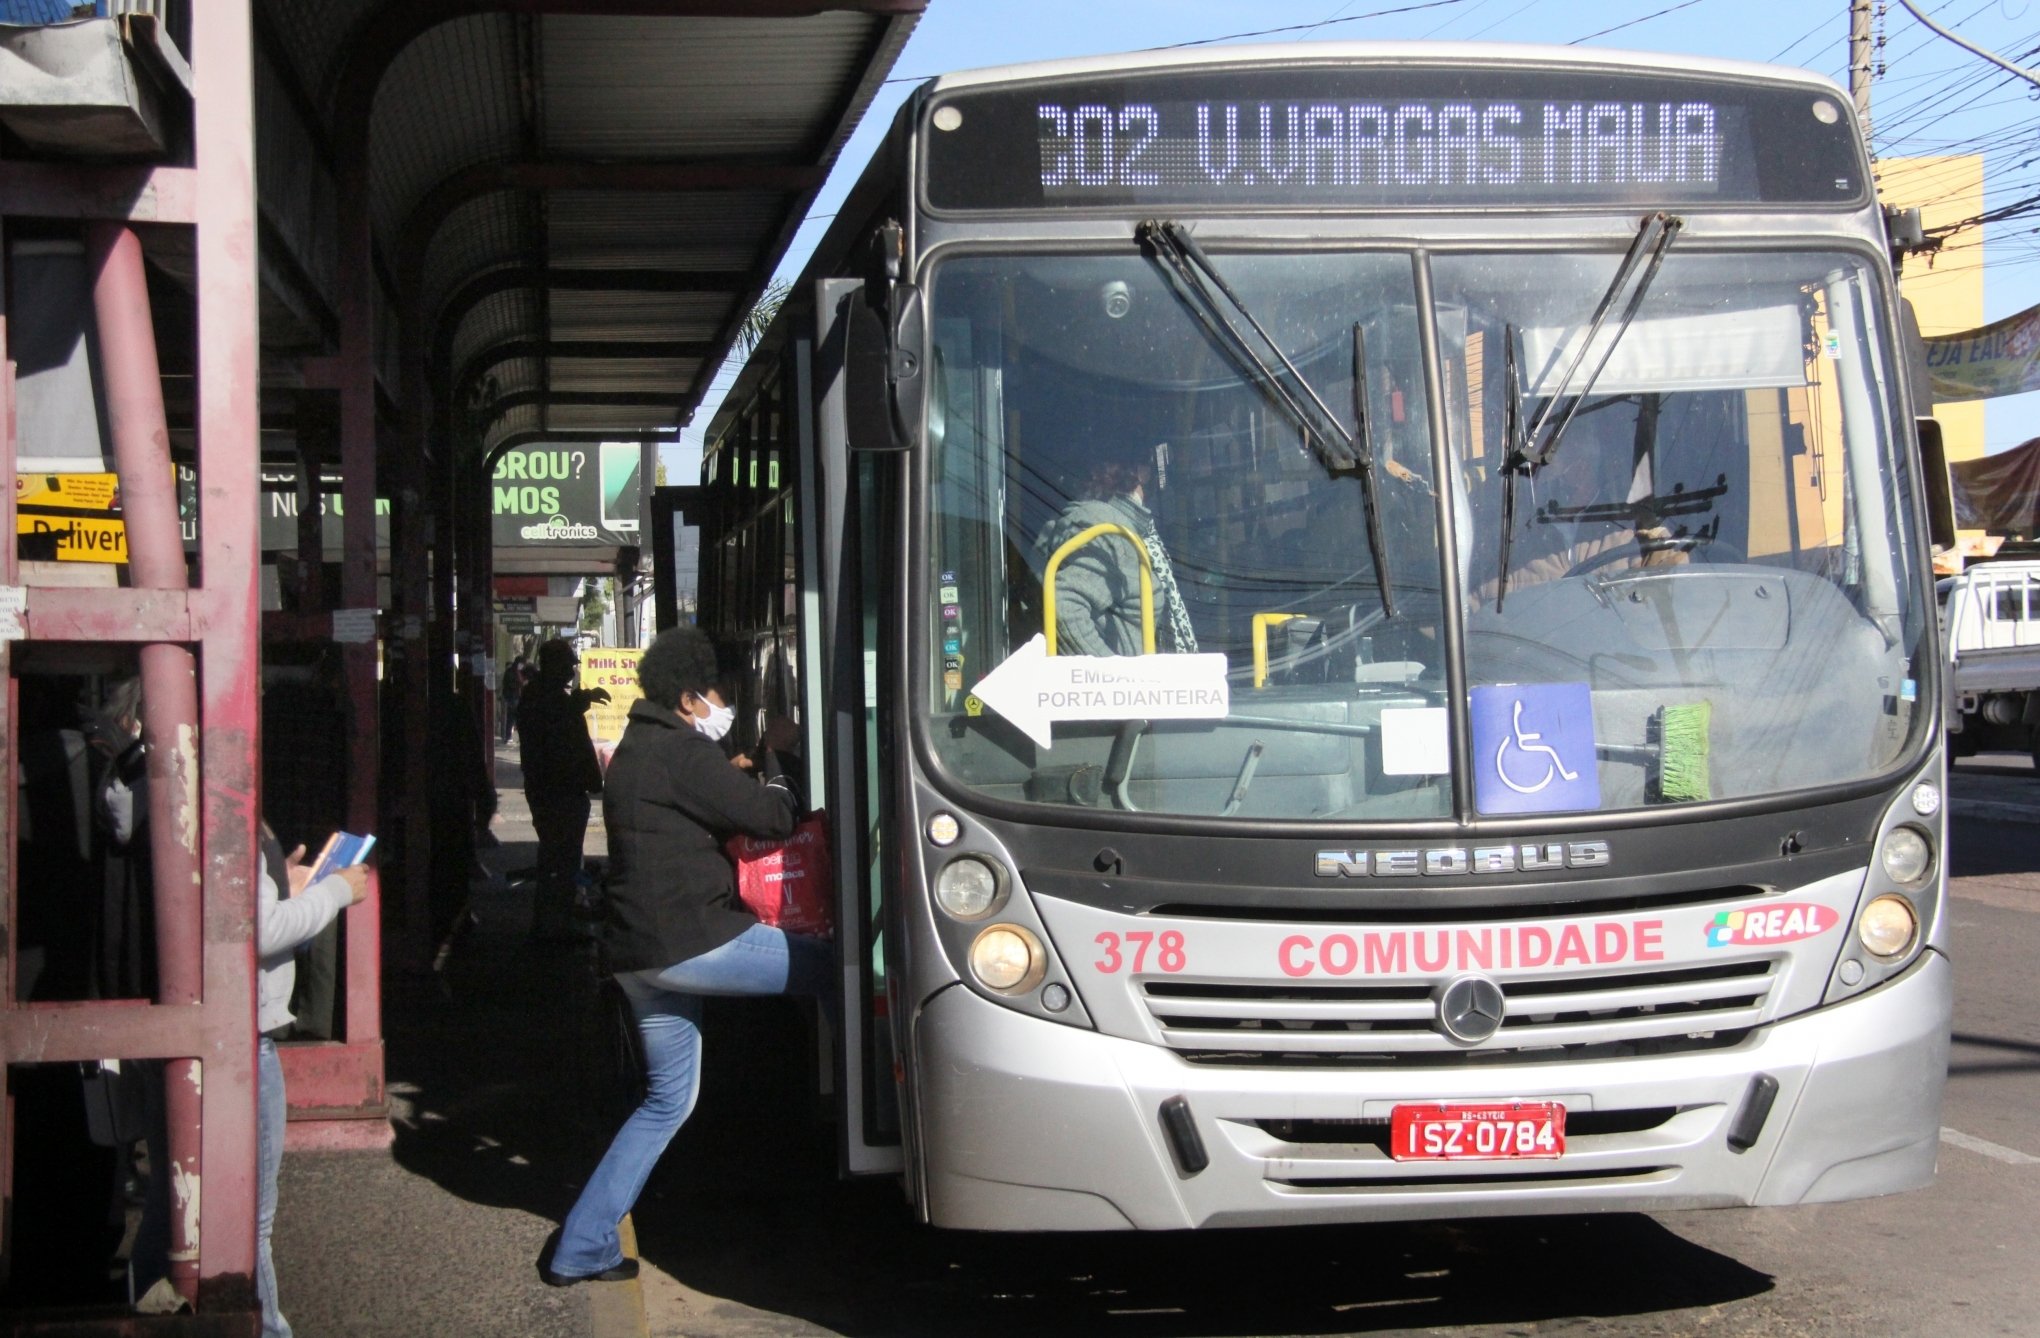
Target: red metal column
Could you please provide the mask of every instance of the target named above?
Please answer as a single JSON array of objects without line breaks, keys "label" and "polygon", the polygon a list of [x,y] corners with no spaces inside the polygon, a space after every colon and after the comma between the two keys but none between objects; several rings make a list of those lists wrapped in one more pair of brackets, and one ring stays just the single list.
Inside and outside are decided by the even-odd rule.
[{"label": "red metal column", "polygon": [[[344,916],[345,970],[344,1034],[332,1042],[291,1042],[278,1047],[292,1115],[285,1146],[292,1151],[314,1148],[361,1150],[389,1146],[394,1134],[387,1123],[381,1014],[382,927],[378,914],[361,913]],[[348,809],[344,822],[352,831],[372,831],[378,827],[376,761],[379,738],[375,642],[341,645],[350,732],[346,745]],[[366,486],[353,481],[357,473],[343,453],[341,511],[366,517],[361,523],[343,517],[344,554],[353,584],[338,591],[321,582],[324,603],[310,624],[328,626],[336,593],[341,607],[373,610],[376,584],[375,507],[355,494],[374,495],[373,476]],[[300,395],[300,434],[315,433],[317,450],[305,452],[325,465],[335,460],[332,442],[340,427],[333,393],[346,384],[339,359],[302,359],[307,388]],[[312,561],[317,545],[301,538],[301,552]]]},{"label": "red metal column", "polygon": [[[123,223],[95,222],[86,229],[105,406],[122,488],[132,583],[137,588],[182,590],[188,587],[152,316],[140,242]],[[141,646],[142,732],[148,749],[149,815],[153,860],[159,996],[162,1005],[197,1005],[203,1000],[204,962],[199,839],[199,720],[195,656],[181,644],[151,643]],[[172,1169],[171,1280],[188,1299],[197,1300],[201,1105],[197,1061],[177,1058],[166,1065],[166,1104]]]},{"label": "red metal column", "polygon": [[202,603],[195,612],[202,631],[202,763],[205,788],[205,990],[208,1003],[229,1004],[233,1025],[207,1055],[204,1077],[204,1221],[211,1227],[201,1241],[201,1306],[240,1306],[252,1300],[256,1182],[256,990],[254,934],[259,776],[259,354],[251,0],[208,4],[204,21],[192,24],[197,176],[196,327]]},{"label": "red metal column", "polygon": [[[16,934],[17,915],[15,876],[16,835],[19,831],[18,786],[9,785],[0,800],[0,814],[6,822],[0,843],[0,1009],[12,1003],[16,992]],[[7,1283],[15,1255],[13,1223],[13,1095],[0,1070],[0,1285]],[[11,640],[0,639],[0,769],[9,777],[19,775],[15,732],[18,704],[17,683],[11,667]],[[7,319],[0,314],[0,473],[14,478],[16,457],[14,396],[15,365],[9,354]],[[19,582],[14,489],[0,489],[0,533],[8,537],[0,542],[0,585],[13,590]],[[6,241],[4,225],[0,225],[0,262],[4,262]]]},{"label": "red metal column", "polygon": [[[28,633],[37,639],[139,642],[145,683],[144,730],[149,741],[161,991],[158,1001],[22,1004],[13,999],[11,943],[0,998],[0,1047],[9,1063],[75,1062],[111,1056],[170,1060],[174,1280],[207,1314],[208,1331],[254,1330],[255,1086],[254,864],[257,631],[257,384],[251,32],[247,0],[218,0],[194,29],[194,167],[105,168],[0,162],[0,213],[99,221],[88,227],[102,379],[123,493],[134,589],[26,590]],[[188,591],[140,247],[127,225],[143,220],[195,228],[203,589]],[[2,464],[14,463],[13,414],[0,402],[9,435]],[[195,680],[191,642],[203,647],[203,698]],[[17,574],[10,540],[3,565],[10,584]]]},{"label": "red metal column", "polygon": [[[335,620],[380,614],[377,529],[378,458],[374,272],[365,135],[335,136],[343,147],[338,202],[339,351],[320,387],[338,390],[343,554]],[[382,909],[378,879],[371,875],[372,903],[345,917],[345,1030],[342,1042],[279,1046],[292,1117],[286,1147],[365,1148],[387,1146],[393,1136],[385,1118],[384,1055],[381,1031]],[[381,710],[380,653],[385,618],[377,616],[371,637],[341,643],[350,730],[345,752],[348,830],[363,833],[380,831]]]},{"label": "red metal column", "polygon": [[[205,989],[207,998],[232,1003],[241,1023],[215,1046],[204,1071],[205,1220],[215,1227],[200,1243],[200,1301],[238,1307],[252,1298],[256,1186],[255,955],[253,940],[259,740],[259,433],[252,41],[249,0],[212,8],[206,22],[193,25],[195,165],[198,171],[196,325],[201,580],[204,588],[202,761],[205,784]],[[167,512],[176,535],[174,498]]]},{"label": "red metal column", "polygon": [[394,603],[400,614],[399,643],[392,674],[403,697],[405,733],[401,772],[396,779],[404,813],[402,851],[404,879],[400,963],[411,972],[429,970],[435,945],[431,942],[429,902],[433,832],[431,795],[433,678],[434,607],[429,552],[434,539],[432,463],[418,455],[401,460],[401,527],[393,526],[391,541],[391,576]]},{"label": "red metal column", "polygon": [[[376,535],[377,455],[374,270],[365,142],[339,139],[348,149],[340,170],[338,259],[343,547],[340,607],[353,612],[379,608]],[[372,833],[378,825],[378,784],[380,744],[377,641],[348,644],[345,657],[353,731],[348,754],[349,829]]]},{"label": "red metal column", "polygon": [[402,614],[397,635],[401,657],[393,665],[392,675],[401,686],[404,730],[399,785],[403,815],[400,961],[410,971],[428,970],[434,954],[431,907],[435,806],[431,792],[438,737],[432,712],[446,708],[447,656],[450,646],[452,548],[441,480],[445,470],[444,444],[429,440],[425,339],[419,327],[414,291],[399,292],[399,376],[401,532],[393,527],[391,538],[392,601]]}]

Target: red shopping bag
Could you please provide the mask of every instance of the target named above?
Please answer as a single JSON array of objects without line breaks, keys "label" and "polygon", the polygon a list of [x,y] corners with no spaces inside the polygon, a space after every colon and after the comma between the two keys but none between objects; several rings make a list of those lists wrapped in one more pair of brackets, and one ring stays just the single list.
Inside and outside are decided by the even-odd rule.
[{"label": "red shopping bag", "polygon": [[774,840],[741,835],[731,838],[725,847],[735,865],[738,895],[763,923],[789,931],[828,939],[833,937],[833,882],[825,815],[820,809],[803,818],[788,837]]}]

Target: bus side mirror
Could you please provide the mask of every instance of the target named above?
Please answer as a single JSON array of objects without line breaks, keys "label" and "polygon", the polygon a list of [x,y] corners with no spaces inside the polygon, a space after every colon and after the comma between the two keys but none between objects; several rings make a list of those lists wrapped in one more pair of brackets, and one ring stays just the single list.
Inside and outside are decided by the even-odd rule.
[{"label": "bus side mirror", "polygon": [[891,452],[905,450],[908,442],[902,439],[894,419],[889,371],[892,360],[885,316],[861,295],[853,293],[843,301],[845,417],[846,442],[852,451]]},{"label": "bus side mirror", "polygon": [[895,432],[903,449],[909,449],[921,439],[926,420],[926,325],[921,291],[915,284],[895,283],[888,294],[891,311],[888,378],[890,404]]},{"label": "bus side mirror", "polygon": [[1951,476],[1940,426],[1932,417],[1916,420],[1920,464],[1928,516],[1929,537],[1935,546],[1952,550],[1957,544],[1956,523]]},{"label": "bus side mirror", "polygon": [[920,289],[902,280],[905,247],[903,230],[895,220],[881,224],[871,239],[870,268],[863,281],[862,300],[850,300],[846,336],[846,362],[851,449],[868,451],[907,451],[920,440],[926,420],[926,325]]}]

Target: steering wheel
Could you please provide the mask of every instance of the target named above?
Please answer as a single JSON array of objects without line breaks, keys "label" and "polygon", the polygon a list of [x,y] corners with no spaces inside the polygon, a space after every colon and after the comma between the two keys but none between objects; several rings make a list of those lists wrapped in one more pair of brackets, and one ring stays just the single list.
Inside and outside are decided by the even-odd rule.
[{"label": "steering wheel", "polygon": [[1568,568],[1564,574],[1565,578],[1570,578],[1587,575],[1624,560],[1640,566],[1641,550],[1633,535],[1629,539],[1592,554]]},{"label": "steering wheel", "polygon": [[[1630,540],[1589,556],[1567,570],[1566,577],[1589,575],[1624,559],[1634,560],[1638,566],[1642,566],[1640,546],[1632,535]],[[1733,543],[1718,536],[1710,537],[1690,537],[1674,545],[1689,554],[1704,549],[1709,563],[1746,563],[1747,558],[1743,551]]]}]

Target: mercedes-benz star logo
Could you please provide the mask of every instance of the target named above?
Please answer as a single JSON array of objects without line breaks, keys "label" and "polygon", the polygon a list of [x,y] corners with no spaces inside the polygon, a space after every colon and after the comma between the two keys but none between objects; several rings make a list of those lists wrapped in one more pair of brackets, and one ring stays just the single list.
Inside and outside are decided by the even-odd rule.
[{"label": "mercedes-benz star logo", "polygon": [[1506,1010],[1504,997],[1499,986],[1484,976],[1470,975],[1450,981],[1438,995],[1438,1024],[1445,1034],[1460,1043],[1474,1044],[1487,1040],[1500,1029]]}]

